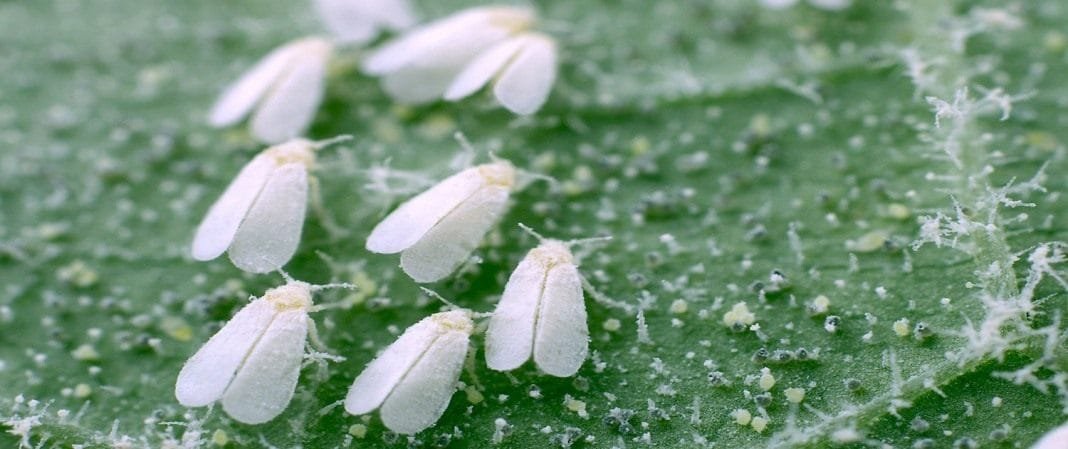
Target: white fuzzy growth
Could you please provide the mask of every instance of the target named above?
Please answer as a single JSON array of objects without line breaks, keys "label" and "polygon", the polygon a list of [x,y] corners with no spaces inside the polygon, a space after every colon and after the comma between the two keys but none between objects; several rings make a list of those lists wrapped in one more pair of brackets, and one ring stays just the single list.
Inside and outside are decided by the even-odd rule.
[{"label": "white fuzzy growth", "polygon": [[416,18],[411,6],[407,0],[315,0],[314,5],[317,13],[330,32],[341,42],[363,43],[375,37],[382,29],[401,30],[410,27],[416,23]]},{"label": "white fuzzy growth", "polygon": [[581,278],[569,249],[559,241],[547,240],[538,247],[530,251],[510,277],[501,300],[491,318],[486,339],[486,361],[491,370],[505,371],[517,368],[533,356],[536,366],[547,374],[562,377],[574,375],[586,359],[588,352],[588,330]]},{"label": "white fuzzy growth", "polygon": [[415,434],[433,425],[443,414],[454,392],[468,350],[469,338],[473,330],[469,310],[456,310],[432,315],[411,326],[405,333],[373,360],[354,382],[345,400],[345,410],[351,414],[366,414],[379,407],[382,420],[386,427],[395,432],[405,434]]},{"label": "white fuzzy growth", "polygon": [[308,327],[308,311],[312,304],[309,285],[299,282],[292,282],[267,291],[263,297],[255,300],[243,308],[199,350],[184,365],[178,376],[175,388],[175,396],[181,404],[188,407],[205,406],[221,399],[225,411],[236,420],[248,424],[257,424],[271,420],[283,411],[291,399],[298,378]]},{"label": "white fuzzy growth", "polygon": [[470,168],[450,177],[401,205],[373,229],[366,244],[368,251],[380,253],[401,253],[401,265],[405,272],[418,282],[433,282],[446,277],[462,264],[506,211],[510,194],[516,186],[516,171],[510,163],[503,160]]},{"label": "white fuzzy growth", "polygon": [[246,165],[220,198],[211,208],[195,234],[192,245],[192,256],[198,260],[211,260],[229,248],[231,259],[237,267],[250,272],[268,272],[280,268],[292,257],[298,245],[306,210],[308,182],[307,171],[314,162],[314,145],[309,141],[298,139],[265,150]]},{"label": "white fuzzy growth", "polygon": [[252,133],[256,138],[268,143],[275,143],[301,135],[310,123],[322,99],[326,67],[333,50],[332,44],[324,39],[314,38],[304,38],[287,44],[271,52],[235,82],[226,88],[210,112],[208,121],[212,126],[223,127],[239,122],[255,109],[250,126]]}]

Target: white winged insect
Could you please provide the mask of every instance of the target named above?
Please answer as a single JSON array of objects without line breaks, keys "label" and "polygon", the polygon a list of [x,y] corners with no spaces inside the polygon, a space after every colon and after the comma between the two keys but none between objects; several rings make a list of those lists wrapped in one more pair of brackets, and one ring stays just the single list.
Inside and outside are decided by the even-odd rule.
[{"label": "white winged insect", "polygon": [[201,407],[221,400],[223,410],[237,421],[247,424],[257,424],[269,421],[284,411],[291,399],[298,380],[309,332],[315,342],[314,324],[308,314],[313,310],[312,293],[332,285],[316,286],[289,279],[286,284],[268,290],[261,298],[255,299],[240,310],[186,362],[178,375],[175,388],[176,399],[185,407]]},{"label": "white winged insect", "polygon": [[309,182],[308,172],[315,162],[315,150],[336,141],[349,138],[349,136],[319,142],[297,139],[267,148],[245,165],[236,177],[210,209],[198,228],[193,239],[191,253],[195,260],[212,260],[228,250],[231,261],[239,268],[247,272],[262,273],[279,269],[292,257],[298,247],[306,212]]},{"label": "white winged insect", "polygon": [[293,41],[275,49],[224,90],[209,114],[209,123],[216,127],[226,127],[241,121],[251,113],[250,130],[253,136],[266,143],[276,143],[302,135],[314,117],[323,97],[327,65],[333,53],[333,44],[324,38],[308,37]]},{"label": "white winged insect", "polygon": [[344,43],[363,43],[375,37],[381,29],[400,30],[408,28],[416,23],[416,18],[411,6],[407,0],[315,0],[314,5],[319,16],[327,28],[338,41]]},{"label": "white winged insect", "polygon": [[1068,449],[1068,422],[1060,426],[1049,431],[1037,442],[1030,449]]},{"label": "white winged insect", "polygon": [[368,414],[378,408],[384,425],[392,431],[403,434],[415,434],[431,426],[438,421],[446,409],[454,393],[469,347],[469,339],[474,329],[471,310],[460,309],[433,314],[408,328],[399,338],[374,359],[354,381],[347,394],[344,405],[347,412],[354,415]]},{"label": "white winged insect", "polygon": [[545,103],[555,79],[557,70],[557,47],[554,39],[546,35],[530,31],[536,20],[534,12],[528,8],[499,6],[491,6],[467,9],[414,29],[386,44],[366,59],[363,66],[365,73],[383,77],[382,84],[387,93],[396,100],[405,103],[424,103],[440,98],[455,101],[471,95],[493,80],[493,95],[503,106],[515,113],[525,115],[534,113]]},{"label": "white winged insect", "polygon": [[373,229],[366,242],[366,248],[372,252],[386,254],[401,253],[400,267],[417,282],[433,282],[444,278],[457,269],[479,245],[485,236],[507,210],[510,195],[517,187],[517,171],[511,163],[505,160],[498,160],[493,162],[468,168],[446,179],[402,204],[385,218]]},{"label": "white winged insect", "polygon": [[492,370],[505,371],[516,369],[532,358],[541,372],[558,377],[569,377],[576,373],[587,357],[589,337],[586,308],[583,295],[584,282],[570,248],[574,244],[607,238],[580,240],[565,242],[541,237],[525,226],[521,225],[527,231],[538,237],[541,244],[528,252],[510,276],[502,296],[490,319],[486,336],[486,363]]}]

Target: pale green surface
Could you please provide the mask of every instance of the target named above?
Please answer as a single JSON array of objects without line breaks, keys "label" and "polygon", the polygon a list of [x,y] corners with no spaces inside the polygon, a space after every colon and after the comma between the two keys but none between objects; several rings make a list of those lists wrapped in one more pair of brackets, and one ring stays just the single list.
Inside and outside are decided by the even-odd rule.
[{"label": "pale green surface", "polygon": [[[857,429],[869,442],[909,448],[925,438],[944,448],[965,437],[991,448],[995,431],[1008,426],[1004,447],[1026,447],[1047,429],[1064,421],[1065,391],[1044,393],[990,376],[1038,361],[1046,342],[1017,330],[1002,329],[1015,348],[1001,362],[988,353],[959,365],[945,355],[967,347],[958,332],[968,319],[979,326],[987,314],[977,270],[1019,253],[1015,271],[995,270],[1003,301],[1028,277],[1028,255],[1037,243],[1065,239],[1065,56],[1067,5],[1055,0],[1016,3],[1006,7],[1025,24],[1016,30],[989,29],[971,38],[964,56],[952,52],[947,7],[935,0],[897,9],[866,4],[840,13],[804,7],[772,12],[744,2],[552,1],[537,5],[564,49],[562,75],[547,106],[534,119],[517,120],[483,95],[458,103],[406,109],[394,108],[374,81],[354,71],[360,51],[345,51],[335,65],[324,105],[309,135],[318,139],[348,132],[357,139],[319,155],[325,206],[348,236],[330,236],[318,215],[310,214],[298,256],[286,267],[295,277],[312,282],[374,280],[377,288],[367,303],[314,315],[325,343],[347,361],[329,364],[321,381],[314,366],[305,369],[294,400],[283,416],[261,427],[236,424],[218,410],[186,412],[172,397],[179,366],[248,298],[282,282],[278,275],[244,276],[224,259],[199,264],[186,256],[193,228],[239,167],[260,149],[240,128],[218,131],[203,125],[205,113],[221,88],[273,46],[319,29],[304,2],[32,1],[0,2],[0,174],[0,307],[0,407],[0,417],[16,429],[29,424],[32,445],[145,446],[197,439],[183,422],[198,420],[203,439],[222,428],[234,447],[335,447],[344,443],[350,425],[364,422],[333,407],[363,366],[402,329],[439,308],[396,268],[396,257],[367,254],[362,240],[384,212],[420,185],[390,196],[370,190],[368,169],[385,163],[431,180],[442,178],[460,148],[451,135],[462,130],[484,158],[486,150],[579,189],[567,195],[538,182],[520,193],[475,270],[432,287],[473,310],[490,311],[507,275],[534,241],[515,226],[518,221],[559,239],[612,234],[613,243],[585,248],[582,270],[604,294],[632,305],[646,297],[649,343],[639,343],[635,316],[588,301],[592,344],[603,371],[589,361],[574,380],[539,377],[530,366],[508,376],[487,370],[479,351],[475,370],[485,401],[472,405],[460,391],[438,425],[415,438],[426,446],[485,447],[493,436],[495,418],[508,420],[507,447],[560,446],[570,434],[578,447],[765,446],[798,438],[820,448],[839,429]],[[919,235],[919,215],[953,214],[953,197],[973,212],[990,187],[1029,180],[1045,164],[1045,192],[1014,196],[1035,206],[1005,211],[990,232],[959,239],[975,255],[929,244],[905,256],[904,248]],[[968,86],[1002,87],[1012,95],[1033,94],[1001,122],[997,111],[963,119],[964,174],[992,164],[991,179],[970,183],[938,180],[963,173],[941,158],[943,136],[923,95],[951,98],[964,75]],[[818,361],[768,365],[776,378],[763,434],[734,424],[729,412],[740,407],[754,413],[761,364],[750,359],[760,347],[819,350]],[[1048,278],[1039,285],[1033,328],[1042,328],[1066,310],[1064,291]],[[723,327],[721,315],[738,301],[747,301],[768,341]],[[936,63],[931,84],[913,85],[900,58],[905,47]],[[387,435],[376,415],[353,447],[406,446],[406,439]],[[823,293],[843,322],[833,335],[803,305]],[[892,324],[901,318],[928,323],[936,334],[922,342],[893,335]],[[874,230],[892,236],[888,248],[859,252],[852,270],[848,245]],[[1063,323],[1051,358],[1037,374],[1044,379],[1067,374]],[[762,300],[750,288],[778,268],[791,286]],[[86,287],[64,280],[60,272],[80,262],[99,277]],[[176,317],[193,326],[190,341],[178,341],[162,329]],[[423,2],[425,17],[436,17],[471,2]],[[803,404],[794,412],[782,392],[791,386],[807,389]],[[606,421],[614,407],[634,412],[628,429]],[[99,354],[99,361],[75,361],[71,351],[88,342]],[[566,394],[585,402],[590,417],[583,419],[564,405]],[[725,374],[731,385],[712,387],[706,360]],[[797,95],[786,85],[812,85],[819,97]],[[908,217],[893,218],[886,209],[896,202],[908,208]],[[791,223],[798,229],[803,258],[790,245]],[[676,315],[668,310],[677,298],[688,301],[688,312]],[[84,383],[92,389],[85,399],[64,390]],[[348,293],[319,294],[319,303],[339,302]],[[895,416],[888,411],[893,399],[912,401]],[[17,395],[41,402],[34,410],[14,402]],[[758,116],[766,118],[771,133],[754,132]],[[601,329],[611,317],[623,323],[616,333]],[[846,377],[861,381],[858,394],[845,389]],[[893,371],[909,381],[896,390]],[[960,4],[961,21],[974,8]]]}]

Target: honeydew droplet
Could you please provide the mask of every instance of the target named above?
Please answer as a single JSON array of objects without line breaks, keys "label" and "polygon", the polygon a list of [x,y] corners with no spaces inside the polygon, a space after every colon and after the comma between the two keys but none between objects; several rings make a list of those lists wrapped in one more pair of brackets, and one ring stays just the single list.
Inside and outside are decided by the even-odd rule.
[{"label": "honeydew droplet", "polygon": [[609,318],[604,321],[602,325],[603,329],[610,332],[614,332],[618,331],[621,327],[621,322],[617,319],[613,318]]},{"label": "honeydew droplet", "polygon": [[758,433],[762,433],[766,428],[768,424],[768,419],[758,416],[752,419],[751,423],[751,427]]},{"label": "honeydew droplet", "polygon": [[793,387],[785,389],[784,393],[788,401],[792,403],[798,403],[802,402],[805,396],[805,389]]},{"label": "honeydew droplet", "polygon": [[748,410],[744,409],[736,409],[731,413],[731,417],[734,418],[736,424],[743,426],[747,425],[751,422],[752,418],[751,414]]},{"label": "honeydew droplet", "polygon": [[211,439],[212,443],[216,446],[224,446],[229,443],[229,438],[226,432],[222,429],[218,429],[213,432]]},{"label": "honeydew droplet", "polygon": [[363,424],[354,424],[348,428],[348,433],[359,439],[365,438],[367,431],[367,426]]},{"label": "honeydew droplet", "polygon": [[676,299],[678,300],[673,301],[669,309],[671,313],[676,314],[681,314],[686,313],[688,309],[688,305],[687,301],[680,299]]},{"label": "honeydew droplet", "polygon": [[909,321],[906,317],[898,320],[893,323],[893,330],[897,336],[901,337],[905,337],[909,335],[910,331]]},{"label": "honeydew droplet", "polygon": [[740,302],[735,304],[732,308],[723,315],[723,324],[732,329],[744,328],[752,324],[756,321],[756,317],[754,313],[750,312],[745,302]]},{"label": "honeydew droplet", "polygon": [[771,374],[770,369],[764,367],[761,371],[761,375],[758,382],[758,385],[762,390],[767,391],[773,388],[776,382],[775,377]]}]

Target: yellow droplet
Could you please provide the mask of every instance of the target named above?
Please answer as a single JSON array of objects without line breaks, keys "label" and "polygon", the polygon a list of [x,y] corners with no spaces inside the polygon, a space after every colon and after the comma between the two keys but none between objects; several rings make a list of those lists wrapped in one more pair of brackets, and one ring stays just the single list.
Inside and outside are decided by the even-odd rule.
[{"label": "yellow droplet", "polygon": [[221,429],[216,429],[213,433],[211,438],[212,442],[215,446],[225,446],[229,441],[227,433]]},{"label": "yellow droplet", "polygon": [[618,331],[621,327],[621,322],[617,319],[613,318],[609,318],[604,321],[602,325],[603,329],[607,331],[612,332]]},{"label": "yellow droplet", "polygon": [[165,316],[160,323],[160,328],[169,336],[177,341],[186,342],[191,340],[193,336],[193,330],[182,318],[171,316]]},{"label": "yellow droplet", "polygon": [[72,353],[73,358],[77,360],[87,361],[91,360],[95,360],[99,359],[99,354],[94,347],[88,344],[83,344],[74,350]]},{"label": "yellow droplet", "polygon": [[583,418],[587,418],[588,414],[586,408],[586,402],[572,398],[570,395],[565,395],[565,407],[569,410],[576,413]]},{"label": "yellow droplet", "polygon": [[361,439],[365,437],[367,432],[367,426],[363,424],[354,424],[348,428],[348,432],[356,438]]},{"label": "yellow droplet", "polygon": [[851,251],[862,252],[871,252],[883,248],[886,242],[889,238],[889,232],[882,230],[875,230],[865,234],[856,240],[854,241],[847,241],[846,248]]},{"label": "yellow droplet", "polygon": [[902,204],[898,203],[891,203],[886,208],[886,215],[891,218],[898,220],[904,220],[910,217],[910,211],[908,207]]},{"label": "yellow droplet", "polygon": [[467,399],[469,403],[476,404],[481,403],[484,399],[483,394],[477,390],[474,386],[467,386],[464,390]]},{"label": "yellow droplet", "polygon": [[686,313],[688,309],[688,305],[687,301],[681,299],[677,299],[671,303],[670,312],[674,314],[681,314]]},{"label": "yellow droplet", "polygon": [[87,287],[91,286],[97,282],[99,277],[96,271],[92,270],[86,263],[80,260],[75,260],[69,264],[58,269],[57,274],[57,278],[61,281],[65,282],[77,287]]},{"label": "yellow droplet", "polygon": [[829,311],[830,303],[830,299],[824,295],[820,295],[813,299],[813,300],[809,307],[809,312],[813,315],[821,315],[826,313]]},{"label": "yellow droplet", "polygon": [[641,155],[647,153],[651,148],[651,144],[648,138],[644,136],[639,136],[632,139],[630,146],[631,151],[633,155]]},{"label": "yellow droplet", "polygon": [[92,388],[88,385],[84,383],[80,383],[75,386],[73,393],[74,397],[79,398],[85,398],[89,396],[92,392]]}]

